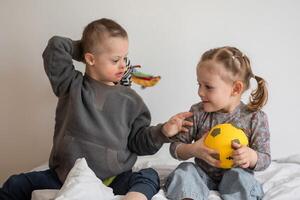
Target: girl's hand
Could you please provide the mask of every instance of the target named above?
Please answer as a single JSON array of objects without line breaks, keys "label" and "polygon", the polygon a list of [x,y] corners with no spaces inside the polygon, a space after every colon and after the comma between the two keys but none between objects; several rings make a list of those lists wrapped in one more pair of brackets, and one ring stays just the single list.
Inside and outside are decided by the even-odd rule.
[{"label": "girl's hand", "polygon": [[233,160],[234,166],[237,166],[243,168],[254,168],[257,162],[257,154],[254,150],[247,146],[243,146],[237,143],[233,143],[232,146],[232,148],[236,150],[233,151],[232,157],[233,155]]},{"label": "girl's hand", "polygon": [[163,126],[162,129],[163,134],[167,137],[171,137],[175,135],[179,132],[188,132],[188,129],[184,126],[193,126],[193,123],[184,119],[191,117],[194,114],[190,112],[183,112],[178,114],[177,114],[169,119]]},{"label": "girl's hand", "polygon": [[205,161],[212,166],[216,167],[220,167],[219,152],[213,149],[206,147],[205,143],[204,145],[204,140],[208,134],[207,132],[206,134],[201,137],[202,138],[198,140],[193,143],[193,153],[194,157],[196,157],[201,159]]}]

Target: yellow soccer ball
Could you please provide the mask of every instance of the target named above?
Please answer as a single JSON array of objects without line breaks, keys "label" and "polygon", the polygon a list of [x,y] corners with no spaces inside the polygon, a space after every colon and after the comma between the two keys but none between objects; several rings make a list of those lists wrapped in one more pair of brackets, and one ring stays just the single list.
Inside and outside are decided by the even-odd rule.
[{"label": "yellow soccer ball", "polygon": [[217,150],[219,153],[219,155],[215,157],[222,162],[221,163],[220,167],[226,169],[230,169],[233,165],[232,151],[233,153],[232,145],[231,145],[233,141],[242,145],[248,145],[248,139],[246,135],[243,130],[228,123],[224,124],[221,124],[217,125],[212,128],[207,136],[204,141],[205,145],[210,148],[213,149]]}]

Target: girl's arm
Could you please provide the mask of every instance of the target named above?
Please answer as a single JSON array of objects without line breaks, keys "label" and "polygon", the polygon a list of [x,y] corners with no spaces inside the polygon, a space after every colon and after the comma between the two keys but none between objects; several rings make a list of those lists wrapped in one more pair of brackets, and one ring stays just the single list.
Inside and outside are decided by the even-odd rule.
[{"label": "girl's arm", "polygon": [[270,137],[269,126],[267,116],[263,111],[259,111],[253,118],[252,123],[252,129],[253,133],[251,138],[250,141],[250,147],[257,152],[257,162],[254,168],[255,171],[263,170],[267,168],[270,164],[271,163],[270,142]]},{"label": "girl's arm", "polygon": [[216,159],[216,157],[218,154],[218,152],[212,149],[206,147],[204,143],[204,140],[207,134],[206,134],[202,136],[202,138],[190,144],[180,143],[176,145],[177,144],[172,144],[170,148],[175,148],[174,151],[175,153],[173,157],[175,156],[180,160],[185,160],[196,157],[205,161],[212,166],[217,167],[219,167],[220,163],[220,161]]},{"label": "girl's arm", "polygon": [[267,117],[265,113],[261,111],[259,111],[253,115],[251,123],[252,123],[251,134],[249,143],[249,147],[247,146],[242,146],[238,144],[233,144],[233,148],[236,149],[233,153],[233,159],[234,165],[243,168],[249,168],[258,171],[266,169],[270,165],[271,161],[270,146],[270,136]]}]

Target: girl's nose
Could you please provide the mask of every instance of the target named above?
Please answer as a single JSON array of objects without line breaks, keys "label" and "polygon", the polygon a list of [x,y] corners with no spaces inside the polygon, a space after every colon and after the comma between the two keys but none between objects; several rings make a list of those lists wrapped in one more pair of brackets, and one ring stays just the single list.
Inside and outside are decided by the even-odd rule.
[{"label": "girl's nose", "polygon": [[198,93],[199,97],[202,98],[204,97],[204,93],[203,88],[202,90],[199,86]]}]

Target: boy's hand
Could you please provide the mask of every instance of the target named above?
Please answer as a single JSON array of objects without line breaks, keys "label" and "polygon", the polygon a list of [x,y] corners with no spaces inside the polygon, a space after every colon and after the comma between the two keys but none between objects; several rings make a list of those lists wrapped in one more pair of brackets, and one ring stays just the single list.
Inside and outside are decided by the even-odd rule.
[{"label": "boy's hand", "polygon": [[208,134],[207,132],[206,134],[201,137],[202,138],[198,140],[193,143],[193,153],[194,157],[200,158],[201,159],[205,161],[212,166],[217,167],[221,166],[220,165],[219,154],[216,150],[209,148],[204,144],[204,140]]},{"label": "boy's hand", "polygon": [[183,112],[178,114],[177,114],[169,119],[163,126],[162,129],[163,134],[167,137],[171,137],[175,135],[179,132],[188,132],[188,129],[184,126],[193,126],[193,123],[184,119],[192,116],[194,114],[190,112]]},{"label": "boy's hand", "polygon": [[233,143],[231,147],[235,149],[233,152],[232,157],[233,155],[233,160],[234,166],[237,166],[243,168],[254,168],[257,162],[257,152],[247,146],[243,146],[237,143]]}]

